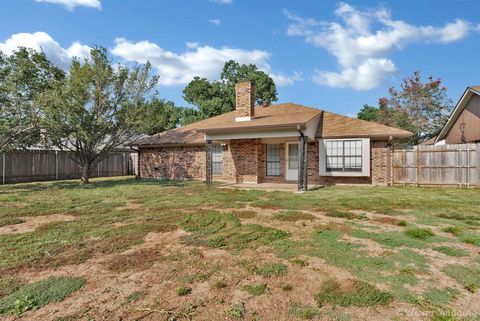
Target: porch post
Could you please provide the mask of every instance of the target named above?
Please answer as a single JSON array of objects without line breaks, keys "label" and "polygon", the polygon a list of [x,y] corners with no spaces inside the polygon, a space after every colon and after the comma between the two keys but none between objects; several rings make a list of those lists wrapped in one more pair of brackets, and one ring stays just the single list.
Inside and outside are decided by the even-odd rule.
[{"label": "porch post", "polygon": [[299,131],[300,135],[299,137],[298,150],[299,153],[298,158],[299,162],[298,171],[298,190],[301,191],[306,191],[307,189],[307,152],[306,147],[307,149],[306,138],[304,134],[304,133]]},{"label": "porch post", "polygon": [[211,187],[213,183],[213,176],[212,169],[213,171],[212,164],[212,140],[206,140],[206,180],[207,186]]}]

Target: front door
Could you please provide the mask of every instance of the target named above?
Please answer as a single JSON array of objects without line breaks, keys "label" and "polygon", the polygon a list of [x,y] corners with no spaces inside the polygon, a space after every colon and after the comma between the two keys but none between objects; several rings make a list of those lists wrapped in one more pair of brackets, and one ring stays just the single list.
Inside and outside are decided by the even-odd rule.
[{"label": "front door", "polygon": [[298,169],[299,163],[298,159],[299,159],[298,143],[287,143],[286,154],[286,180],[293,181],[297,181],[298,179]]}]

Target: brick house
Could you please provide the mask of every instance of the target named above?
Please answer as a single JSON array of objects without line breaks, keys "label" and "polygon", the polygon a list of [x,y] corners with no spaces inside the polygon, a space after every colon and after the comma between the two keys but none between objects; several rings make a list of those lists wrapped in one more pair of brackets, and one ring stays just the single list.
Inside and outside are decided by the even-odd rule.
[{"label": "brick house", "polygon": [[297,183],[300,190],[306,189],[307,184],[326,185],[342,183],[349,184],[377,184],[386,185],[390,183],[391,171],[391,141],[395,138],[410,137],[411,133],[403,130],[339,115],[318,109],[289,103],[267,106],[254,106],[254,87],[249,81],[236,84],[236,110],[181,127],[141,139],[133,143],[139,150],[139,176],[145,178],[180,179],[219,180],[237,183]]}]

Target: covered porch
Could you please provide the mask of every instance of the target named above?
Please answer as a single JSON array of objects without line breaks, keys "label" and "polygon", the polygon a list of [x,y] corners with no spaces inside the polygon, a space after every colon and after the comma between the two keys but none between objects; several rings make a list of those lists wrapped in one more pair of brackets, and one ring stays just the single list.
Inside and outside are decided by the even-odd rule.
[{"label": "covered porch", "polygon": [[[308,189],[308,177],[307,173],[308,163],[308,137],[301,131],[297,131],[296,136],[278,137],[271,137],[244,139],[206,139],[206,178],[207,184],[212,185],[213,181],[227,181],[231,184],[236,184],[235,188],[251,188],[257,186],[266,189],[295,190],[304,191]],[[221,175],[218,174],[221,166]]]}]

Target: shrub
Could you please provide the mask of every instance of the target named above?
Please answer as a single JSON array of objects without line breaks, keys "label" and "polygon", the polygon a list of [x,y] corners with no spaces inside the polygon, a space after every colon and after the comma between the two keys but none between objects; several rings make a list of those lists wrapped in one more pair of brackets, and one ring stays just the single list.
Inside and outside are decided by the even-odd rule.
[{"label": "shrub", "polygon": [[409,237],[417,239],[421,239],[423,240],[427,238],[435,235],[431,229],[425,228],[412,228],[405,231],[405,235],[409,236]]},{"label": "shrub", "polygon": [[363,306],[386,305],[390,303],[393,299],[393,297],[390,293],[381,291],[369,284],[361,281],[355,281],[347,287],[342,288],[339,283],[330,279],[323,282],[318,293],[316,294],[315,299],[317,303],[320,307],[327,303],[329,303],[334,306],[338,305],[343,307],[350,306]]}]

